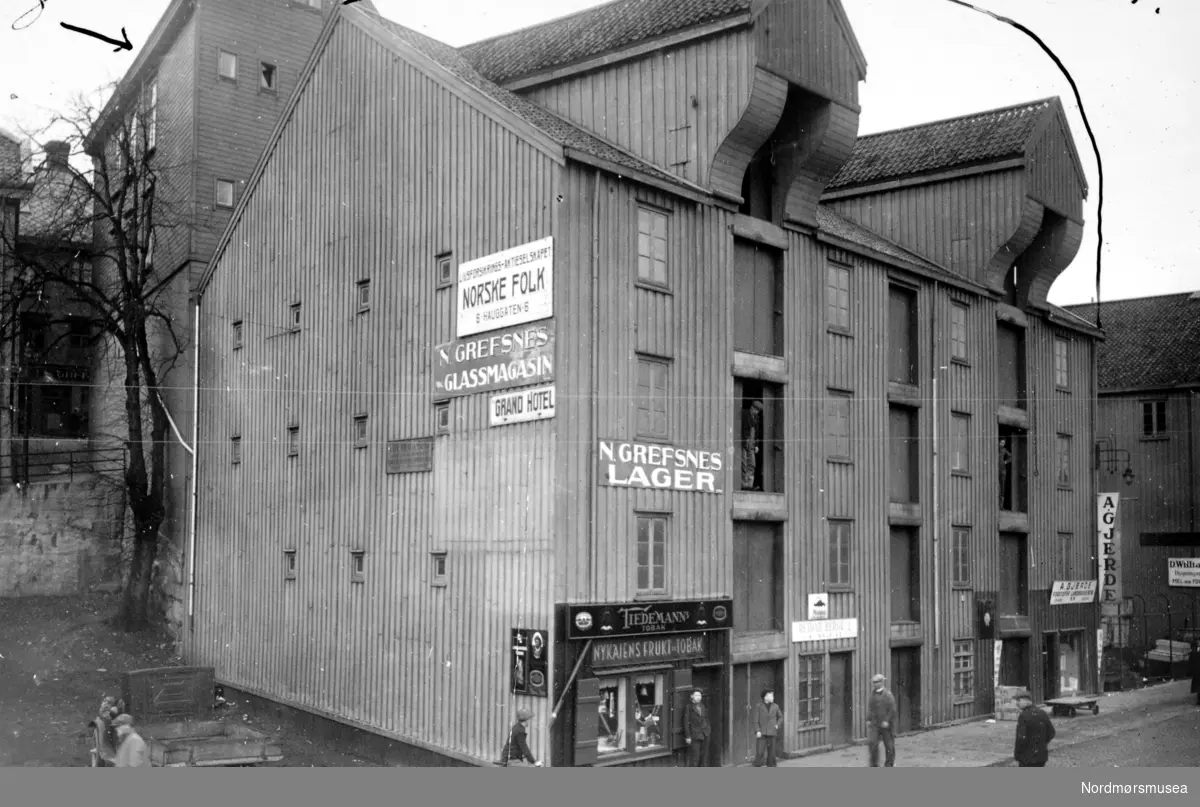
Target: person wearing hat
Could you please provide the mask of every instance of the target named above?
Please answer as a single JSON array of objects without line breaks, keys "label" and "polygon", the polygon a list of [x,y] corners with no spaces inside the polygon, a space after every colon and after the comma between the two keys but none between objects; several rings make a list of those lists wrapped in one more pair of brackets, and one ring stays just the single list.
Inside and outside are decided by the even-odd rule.
[{"label": "person wearing hat", "polygon": [[146,743],[133,727],[133,718],[128,714],[120,714],[113,721],[113,726],[116,732],[119,742],[114,761],[114,767],[150,767]]},{"label": "person wearing hat", "polygon": [[1196,696],[1197,704],[1200,704],[1200,639],[1197,639],[1189,656],[1187,670],[1191,677],[1191,681],[1190,692]]},{"label": "person wearing hat", "polygon": [[761,702],[757,705],[755,718],[756,730],[756,756],[753,765],[757,767],[776,767],[776,739],[783,724],[783,715],[781,709],[774,701],[774,690],[768,687],[762,691]]},{"label": "person wearing hat", "polygon": [[869,697],[867,707],[869,763],[871,767],[878,767],[879,744],[882,739],[885,751],[884,767],[894,767],[895,759],[894,730],[897,713],[897,706],[893,694],[885,688],[884,683],[886,679],[882,674],[875,674],[872,679],[872,691]]},{"label": "person wearing hat", "polygon": [[542,763],[536,759],[528,747],[526,723],[533,718],[533,713],[525,708],[519,708],[516,714],[517,721],[510,731],[509,742],[505,744],[502,762],[507,767],[531,765],[537,767],[541,767]]},{"label": "person wearing hat", "polygon": [[701,690],[697,689],[692,692],[691,702],[686,708],[683,720],[683,725],[685,741],[688,748],[688,767],[706,767],[708,762],[708,744],[711,733],[711,726],[707,707],[703,703],[703,694]]},{"label": "person wearing hat", "polygon": [[1044,710],[1033,706],[1032,694],[1024,690],[1016,693],[1014,698],[1020,711],[1017,722],[1014,751],[1014,755],[1019,767],[1044,767],[1048,759],[1048,744],[1054,737],[1056,732],[1052,722]]}]

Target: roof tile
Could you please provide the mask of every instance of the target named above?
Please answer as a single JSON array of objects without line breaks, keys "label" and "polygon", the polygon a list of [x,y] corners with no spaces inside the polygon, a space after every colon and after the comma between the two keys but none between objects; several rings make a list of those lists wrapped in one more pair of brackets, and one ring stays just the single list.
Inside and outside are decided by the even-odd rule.
[{"label": "roof tile", "polygon": [[[1106,340],[1098,345],[1098,372],[1100,389],[1158,388],[1200,382],[1200,297],[1186,293],[1106,302],[1100,304],[1101,326]],[[1094,325],[1096,321],[1096,305],[1092,303],[1066,306],[1068,311]]]}]

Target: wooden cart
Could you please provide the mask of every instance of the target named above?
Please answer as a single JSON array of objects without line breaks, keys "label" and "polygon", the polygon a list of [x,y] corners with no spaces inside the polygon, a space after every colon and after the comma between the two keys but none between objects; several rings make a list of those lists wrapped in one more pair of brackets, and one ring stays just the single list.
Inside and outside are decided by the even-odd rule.
[{"label": "wooden cart", "polygon": [[1045,704],[1051,706],[1053,715],[1075,717],[1078,709],[1090,709],[1094,716],[1099,713],[1098,696],[1065,696],[1060,698],[1048,699]]},{"label": "wooden cart", "polygon": [[[274,738],[240,723],[213,716],[214,670],[210,667],[167,667],[134,671],[123,674],[121,683],[122,695],[127,711],[134,719],[134,727],[146,742],[151,767],[192,767],[249,766],[282,760],[282,751]],[[101,716],[91,722],[95,746],[91,751],[91,767],[111,767],[115,759],[114,739],[107,720]]]}]

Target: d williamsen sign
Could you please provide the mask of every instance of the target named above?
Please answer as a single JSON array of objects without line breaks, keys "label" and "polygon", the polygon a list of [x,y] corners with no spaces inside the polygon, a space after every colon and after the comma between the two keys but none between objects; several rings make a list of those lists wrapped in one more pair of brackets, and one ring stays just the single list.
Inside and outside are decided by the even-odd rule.
[{"label": "d williamsen sign", "polygon": [[610,440],[600,440],[598,447],[599,477],[601,485],[617,487],[630,487],[716,493],[722,493],[720,482],[723,465],[722,452],[677,448],[667,445]]},{"label": "d williamsen sign", "polygon": [[664,633],[699,632],[732,627],[732,599],[718,599],[705,601],[685,601],[642,603],[594,604],[572,605],[568,607],[568,639],[604,638]]},{"label": "d williamsen sign", "polygon": [[456,291],[457,309],[457,337],[462,337],[547,318],[553,315],[553,237],[539,240],[460,264]]},{"label": "d williamsen sign", "polygon": [[545,383],[554,379],[555,320],[550,320],[496,332],[484,337],[458,340],[434,347],[434,388],[432,398],[436,401],[477,393]]}]

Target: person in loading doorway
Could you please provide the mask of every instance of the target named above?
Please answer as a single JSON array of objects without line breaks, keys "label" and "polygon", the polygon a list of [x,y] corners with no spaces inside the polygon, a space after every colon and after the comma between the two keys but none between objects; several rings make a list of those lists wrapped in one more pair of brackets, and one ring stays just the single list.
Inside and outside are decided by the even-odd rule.
[{"label": "person in loading doorway", "polygon": [[1189,656],[1188,663],[1188,671],[1191,677],[1191,683],[1190,692],[1196,696],[1197,705],[1200,705],[1200,638],[1194,641],[1193,648]]},{"label": "person in loading doorway", "polygon": [[1048,745],[1055,735],[1055,729],[1049,717],[1043,709],[1033,707],[1032,695],[1027,691],[1020,691],[1013,697],[1020,711],[1016,728],[1014,755],[1019,767],[1045,767],[1048,757]]},{"label": "person in loading doorway", "polygon": [[133,727],[133,718],[128,714],[120,714],[113,721],[113,725],[117,734],[119,744],[117,748],[113,767],[151,767],[147,750],[146,743]]},{"label": "person in loading doorway", "polygon": [[884,767],[894,767],[895,759],[894,729],[897,712],[896,702],[892,693],[885,688],[884,683],[886,679],[882,674],[875,674],[872,679],[872,691],[869,697],[867,709],[869,762],[871,767],[878,767],[878,746],[882,739],[885,753]]},{"label": "person in loading doorway", "polygon": [[770,688],[765,688],[762,693],[762,702],[757,706],[755,718],[756,724],[756,754],[753,766],[758,767],[776,767],[776,740],[783,724],[783,715],[781,709],[774,701],[774,691]]},{"label": "person in loading doorway", "polygon": [[517,711],[516,716],[517,720],[510,730],[509,741],[505,746],[502,760],[507,767],[523,767],[527,766],[542,767],[542,763],[536,759],[530,750],[527,743],[527,731],[526,724],[533,718],[533,713],[529,709],[522,708]]},{"label": "person in loading doorway", "polygon": [[685,741],[688,747],[688,767],[707,767],[708,753],[708,743],[711,732],[711,727],[707,707],[702,703],[703,695],[699,689],[693,691],[691,701],[685,712],[683,723]]}]

